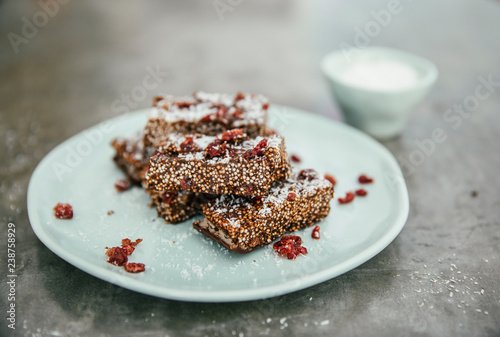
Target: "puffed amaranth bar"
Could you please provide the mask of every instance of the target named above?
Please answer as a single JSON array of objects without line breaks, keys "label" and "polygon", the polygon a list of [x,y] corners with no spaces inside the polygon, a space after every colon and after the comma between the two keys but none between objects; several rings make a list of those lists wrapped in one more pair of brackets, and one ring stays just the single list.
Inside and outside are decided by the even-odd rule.
[{"label": "puffed amaranth bar", "polygon": [[241,129],[235,129],[215,136],[209,136],[197,134],[191,135],[173,134],[163,141],[157,152],[151,157],[146,177],[149,189],[161,191],[168,190],[186,190],[201,193],[221,195],[226,194],[249,196],[265,195],[274,182],[287,179],[290,175],[290,166],[286,152],[283,137],[276,135],[265,137],[248,138]]},{"label": "puffed amaranth bar", "polygon": [[234,252],[242,254],[248,253],[259,247],[267,245],[287,232],[295,231],[310,226],[326,217],[330,210],[330,201],[333,197],[335,187],[327,180],[322,178],[313,170],[303,170],[295,173],[290,179],[275,183],[268,195],[261,198],[247,198],[239,196],[227,195],[220,196],[203,205],[204,220],[193,223],[194,228]]}]

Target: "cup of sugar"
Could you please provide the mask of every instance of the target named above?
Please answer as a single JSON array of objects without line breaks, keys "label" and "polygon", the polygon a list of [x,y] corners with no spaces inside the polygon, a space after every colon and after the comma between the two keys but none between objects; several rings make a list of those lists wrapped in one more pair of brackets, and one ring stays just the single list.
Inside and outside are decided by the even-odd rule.
[{"label": "cup of sugar", "polygon": [[412,111],[419,102],[423,99],[437,79],[438,73],[437,67],[431,62],[422,58],[399,50],[377,47],[370,47],[365,49],[355,50],[340,50],[329,54],[322,59],[321,68],[328,81],[333,94],[343,112],[346,122],[381,140],[394,139],[402,133]]}]

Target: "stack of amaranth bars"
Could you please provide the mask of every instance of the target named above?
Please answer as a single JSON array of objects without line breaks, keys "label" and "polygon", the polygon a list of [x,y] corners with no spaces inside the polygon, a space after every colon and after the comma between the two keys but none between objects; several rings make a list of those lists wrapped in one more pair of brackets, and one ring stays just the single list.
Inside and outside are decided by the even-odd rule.
[{"label": "stack of amaranth bars", "polygon": [[151,198],[152,204],[167,223],[179,223],[201,213],[205,218],[192,224],[197,230],[237,253],[248,253],[261,246],[269,244],[286,232],[294,231],[311,225],[327,216],[330,210],[329,202],[333,197],[334,190],[332,184],[318,175],[314,170],[292,170],[286,151],[283,137],[266,128],[267,111],[269,106],[267,99],[261,95],[239,93],[235,95],[197,92],[187,97],[159,96],[154,99],[154,110],[142,132],[134,137],[115,139],[112,144],[116,151],[115,162],[127,175],[131,181],[144,187]]}]

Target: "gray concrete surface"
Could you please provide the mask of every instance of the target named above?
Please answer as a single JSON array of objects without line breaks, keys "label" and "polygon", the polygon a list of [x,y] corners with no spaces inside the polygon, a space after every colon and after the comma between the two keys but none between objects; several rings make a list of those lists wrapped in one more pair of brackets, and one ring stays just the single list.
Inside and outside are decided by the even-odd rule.
[{"label": "gray concrete surface", "polygon": [[[41,10],[49,1],[0,1],[0,157],[1,275],[8,275],[6,263],[7,222],[16,223],[17,251],[17,323],[15,333],[7,327],[7,283],[1,282],[2,319],[0,323],[0,336],[259,336],[263,335],[316,336],[500,336],[500,200],[498,192],[500,185],[500,85],[492,88],[494,92],[464,116],[447,112],[454,104],[471,103],[481,77],[500,81],[500,5],[498,1],[401,1],[402,8],[368,43],[398,48],[427,57],[438,65],[441,77],[426,101],[418,107],[401,139],[383,143],[402,163],[411,199],[411,212],[404,230],[391,245],[367,263],[337,278],[302,291],[262,301],[226,304],[197,304],[158,299],[116,287],[80,271],[53,254],[34,236],[26,213],[26,189],[32,171],[45,154],[69,136],[120,113],[112,103],[141,83],[148,67],[159,65],[170,73],[155,91],[183,94],[199,90],[231,92],[241,90],[266,93],[273,102],[286,104],[338,119],[342,117],[332,101],[317,66],[322,56],[343,42],[353,44],[356,26],[363,30],[374,18],[372,13],[388,8],[389,1],[220,1],[231,7],[219,17],[213,1],[65,1],[45,23]],[[430,138],[434,128],[444,129],[448,139],[418,161],[418,144]],[[30,31],[22,26],[35,18],[40,27]],[[150,97],[137,103],[137,108],[149,107]],[[11,44],[10,32],[22,37]]]}]

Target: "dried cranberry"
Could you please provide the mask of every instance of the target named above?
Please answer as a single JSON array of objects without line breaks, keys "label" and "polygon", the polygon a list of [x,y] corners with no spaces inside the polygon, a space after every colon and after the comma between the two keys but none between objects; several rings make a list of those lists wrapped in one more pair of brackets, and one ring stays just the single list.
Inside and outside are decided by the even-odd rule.
[{"label": "dried cranberry", "polygon": [[122,245],[126,245],[135,246],[139,244],[139,243],[143,241],[143,239],[138,239],[135,241],[131,241],[131,240],[127,238],[122,240]]},{"label": "dried cranberry", "polygon": [[128,263],[124,265],[124,268],[127,272],[132,273],[137,273],[144,272],[145,270],[145,265],[142,263]]},{"label": "dried cranberry", "polygon": [[359,189],[355,191],[355,194],[358,196],[365,196],[367,195],[367,191],[363,189]]},{"label": "dried cranberry", "polygon": [[114,264],[118,266],[123,266],[128,260],[127,254],[128,255],[129,255],[126,249],[119,247],[113,247],[108,249],[107,248],[106,255],[109,263]]},{"label": "dried cranberry", "polygon": [[265,153],[263,151],[267,146],[267,139],[262,139],[257,145],[254,149],[255,151],[255,155],[257,156],[261,156]]},{"label": "dried cranberry", "polygon": [[296,198],[296,194],[292,192],[290,192],[287,197],[287,201],[294,201]]},{"label": "dried cranberry", "polygon": [[122,192],[126,191],[130,189],[131,185],[130,181],[127,179],[122,179],[115,182],[115,187],[118,192]]},{"label": "dried cranberry", "polygon": [[214,116],[215,116],[214,114],[210,114],[208,115],[207,115],[200,119],[200,122],[208,122],[212,121]]},{"label": "dried cranberry", "polygon": [[251,196],[252,195],[253,195],[254,186],[252,184],[249,184],[242,186],[242,188],[245,193],[245,195]]},{"label": "dried cranberry", "polygon": [[261,195],[257,196],[252,196],[248,198],[253,202],[258,202],[262,201],[263,197],[264,196]]},{"label": "dried cranberry", "polygon": [[122,240],[122,247],[114,247],[110,248],[106,247],[107,250],[105,254],[108,258],[108,263],[114,264],[118,266],[122,266],[126,264],[128,260],[128,255],[132,254],[135,249],[134,247],[142,241],[142,239],[137,239],[136,241],[132,241],[127,238]]},{"label": "dried cranberry", "polygon": [[347,192],[345,198],[340,198],[338,199],[339,203],[344,204],[352,202],[355,196],[356,195],[352,192]]},{"label": "dried cranberry", "polygon": [[214,146],[213,144],[209,144],[206,149],[206,151],[210,159],[211,158],[216,157],[220,155],[219,150],[214,148]]},{"label": "dried cranberry", "polygon": [[172,201],[177,195],[178,194],[177,191],[165,191],[161,193],[161,195],[162,201],[166,204],[170,204]]},{"label": "dried cranberry", "polygon": [[307,248],[302,246],[298,247],[296,248],[298,249],[296,249],[299,254],[308,254]]},{"label": "dried cranberry", "polygon": [[327,180],[334,186],[336,185],[336,180],[333,176],[329,174],[325,174],[324,177]]},{"label": "dried cranberry", "polygon": [[129,245],[123,245],[122,243],[122,249],[125,251],[126,255],[131,255],[135,249],[133,246]]},{"label": "dried cranberry", "polygon": [[269,104],[268,103],[264,103],[262,106],[263,111],[264,110],[268,110],[269,106]]},{"label": "dried cranberry", "polygon": [[219,108],[216,114],[216,117],[220,119],[223,119],[225,116],[228,110],[226,106],[219,106]]},{"label": "dried cranberry", "polygon": [[193,137],[186,137],[185,141],[180,144],[180,148],[182,153],[188,153],[196,151],[198,149],[197,144],[193,141]]},{"label": "dried cranberry", "polygon": [[299,163],[301,162],[301,158],[298,156],[294,154],[292,154],[290,158],[292,162]]},{"label": "dried cranberry", "polygon": [[235,109],[232,114],[232,116],[236,119],[241,119],[243,118],[243,114],[240,109]]},{"label": "dried cranberry", "polygon": [[239,136],[243,135],[243,130],[241,129],[233,129],[226,132],[217,135],[217,138],[223,141],[230,141],[238,137]]},{"label": "dried cranberry", "polygon": [[237,101],[245,99],[245,94],[244,94],[240,92],[238,92],[235,97],[234,101],[237,102]]},{"label": "dried cranberry", "polygon": [[258,156],[262,156],[264,155],[264,151],[263,151],[267,146],[267,139],[263,139],[251,150],[249,150],[243,154],[243,157],[247,159],[250,159]]},{"label": "dried cranberry", "polygon": [[291,235],[284,235],[279,241],[273,244],[273,249],[280,255],[289,259],[295,259],[298,255],[303,254],[307,254],[307,249],[301,246],[303,240],[299,236]]},{"label": "dried cranberry", "polygon": [[[207,152],[208,158],[218,157],[219,156],[223,156],[225,153],[227,148],[227,144],[226,146],[220,146],[226,144],[221,140],[216,138],[213,142],[208,145],[205,151]],[[214,148],[219,145],[219,149]]]},{"label": "dried cranberry", "polygon": [[358,179],[359,183],[364,184],[372,183],[374,181],[373,178],[370,178],[363,174],[364,175],[360,175]]},{"label": "dried cranberry", "polygon": [[172,104],[179,106],[178,107],[182,109],[184,108],[188,108],[192,105],[194,105],[194,103],[193,102],[181,101],[176,101]]},{"label": "dried cranberry", "polygon": [[55,217],[59,219],[72,219],[73,217],[73,210],[71,205],[66,203],[58,203],[53,209],[55,212]]},{"label": "dried cranberry", "polygon": [[192,185],[192,182],[190,177],[187,176],[183,178],[185,179],[181,179],[180,184],[181,189],[186,190],[190,189]]},{"label": "dried cranberry", "polygon": [[311,169],[300,170],[297,180],[303,180],[308,179],[306,180],[310,181],[314,179],[317,178],[317,174],[315,170]]},{"label": "dried cranberry", "polygon": [[320,226],[318,225],[316,225],[313,230],[311,236],[314,239],[320,239]]}]

